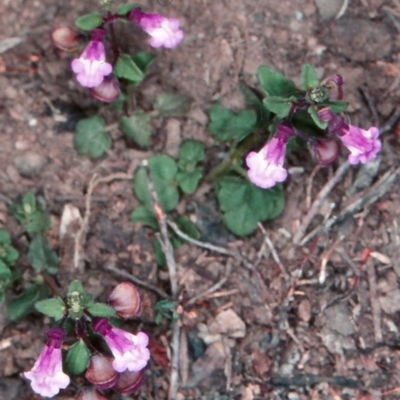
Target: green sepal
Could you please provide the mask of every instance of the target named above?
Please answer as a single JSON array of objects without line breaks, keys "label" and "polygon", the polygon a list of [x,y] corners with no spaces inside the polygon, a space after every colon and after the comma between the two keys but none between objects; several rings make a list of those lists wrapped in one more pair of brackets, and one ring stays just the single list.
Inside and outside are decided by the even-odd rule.
[{"label": "green sepal", "polygon": [[334,114],[339,114],[342,112],[346,111],[349,104],[348,102],[340,100],[328,100],[330,101],[326,101],[321,104],[322,105],[326,107],[329,107]]}]

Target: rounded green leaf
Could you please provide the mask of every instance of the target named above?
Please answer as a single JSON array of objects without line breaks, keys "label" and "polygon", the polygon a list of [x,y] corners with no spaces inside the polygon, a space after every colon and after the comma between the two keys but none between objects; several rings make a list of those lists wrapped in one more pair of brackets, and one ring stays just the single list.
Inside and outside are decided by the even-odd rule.
[{"label": "rounded green leaf", "polygon": [[205,146],[202,142],[192,139],[188,140],[184,141],[181,145],[179,149],[179,163],[182,161],[193,163],[201,162],[205,157]]},{"label": "rounded green leaf", "polygon": [[36,310],[52,318],[55,318],[55,320],[61,320],[64,315],[66,310],[66,306],[63,300],[59,297],[58,297],[56,298],[55,298],[43,300],[36,302],[35,307]]},{"label": "rounded green leaf", "polygon": [[143,51],[139,51],[132,56],[132,59],[136,65],[140,68],[143,73],[146,73],[147,70],[155,59],[156,55],[153,53]]},{"label": "rounded green leaf", "polygon": [[102,21],[102,17],[100,13],[96,12],[95,12],[81,16],[76,19],[75,24],[79,29],[90,31],[94,29],[100,25]]},{"label": "rounded green leaf", "polygon": [[297,99],[293,97],[287,98],[270,96],[265,99],[264,100],[263,102],[266,108],[270,111],[276,114],[279,118],[283,119],[287,117],[292,107],[294,101]]},{"label": "rounded green leaf", "polygon": [[0,229],[0,244],[10,244],[11,241],[10,234],[9,232],[3,229]]},{"label": "rounded green leaf", "polygon": [[160,113],[158,114],[169,117],[177,117],[184,116],[190,109],[192,102],[192,98],[188,95],[176,93],[162,93],[157,96],[154,104],[154,108]]},{"label": "rounded green leaf", "polygon": [[76,134],[74,138],[74,146],[78,153],[89,156],[91,158],[95,159],[101,157],[106,151],[110,149],[112,141],[110,135],[104,131],[104,120],[98,116],[95,116],[80,120],[76,128]]},{"label": "rounded green leaf", "polygon": [[150,125],[150,116],[141,110],[137,110],[133,116],[127,117],[123,116],[120,120],[121,128],[124,133],[125,134],[133,139],[139,146],[144,147],[148,147],[152,144],[150,139],[152,133]]},{"label": "rounded green leaf", "polygon": [[224,221],[228,228],[234,233],[240,236],[244,236],[253,232],[257,227],[257,223],[277,217],[282,212],[284,204],[283,191],[279,186],[272,189],[264,190],[257,187],[251,183],[238,177],[226,177],[221,179],[217,183],[217,195],[221,209],[224,214]]},{"label": "rounded green leaf", "polygon": [[80,340],[70,347],[67,354],[65,364],[66,362],[66,367],[69,372],[74,375],[78,375],[86,370],[88,366],[91,353],[81,338]]},{"label": "rounded green leaf", "polygon": [[40,271],[45,270],[51,274],[57,273],[58,269],[58,262],[59,262],[57,254],[53,251],[45,236],[38,234],[33,239],[29,246],[29,250],[27,256],[32,265],[36,270]]},{"label": "rounded green leaf", "polygon": [[108,304],[100,303],[91,303],[87,308],[87,309],[93,316],[104,317],[111,317],[115,315],[115,311],[112,307],[107,305]]},{"label": "rounded green leaf", "polygon": [[176,179],[179,184],[180,187],[185,194],[191,194],[195,192],[198,186],[198,184],[202,176],[202,170],[199,166],[196,169],[190,172],[182,171],[178,172]]}]

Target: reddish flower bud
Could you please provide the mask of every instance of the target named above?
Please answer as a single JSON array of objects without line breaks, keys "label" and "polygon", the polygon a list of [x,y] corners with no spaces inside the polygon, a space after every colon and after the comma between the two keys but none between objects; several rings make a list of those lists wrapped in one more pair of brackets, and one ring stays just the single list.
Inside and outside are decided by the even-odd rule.
[{"label": "reddish flower bud", "polygon": [[96,354],[91,357],[89,365],[85,375],[86,379],[91,383],[97,388],[102,389],[106,389],[111,388],[115,384],[118,379],[118,374],[113,368],[112,364],[114,358],[100,354]]},{"label": "reddish flower bud", "polygon": [[111,102],[116,101],[120,94],[120,88],[118,80],[115,77],[109,76],[103,78],[103,80],[101,84],[95,87],[88,89],[92,96],[101,101],[106,102]]},{"label": "reddish flower bud", "polygon": [[140,295],[138,290],[135,285],[129,282],[122,282],[114,288],[108,300],[109,304],[113,307],[118,315],[123,318],[129,318],[135,316],[139,314],[141,304]]},{"label": "reddish flower bud", "polygon": [[52,43],[59,49],[67,51],[72,50],[78,47],[80,38],[79,34],[70,27],[63,26],[54,29],[50,35]]},{"label": "reddish flower bud", "polygon": [[325,87],[329,90],[329,98],[333,100],[341,100],[343,97],[343,80],[342,76],[338,74],[335,74],[323,80],[322,85]]},{"label": "reddish flower bud", "polygon": [[107,400],[107,398],[100,393],[93,387],[85,387],[80,390],[75,399],[76,400]]},{"label": "reddish flower bud", "polygon": [[323,108],[319,108],[317,113],[319,118],[322,122],[327,122],[331,120],[334,116],[334,115],[330,108],[329,107],[325,107]]},{"label": "reddish flower bud", "polygon": [[319,164],[323,166],[327,166],[334,162],[339,155],[340,151],[340,144],[336,139],[332,138],[327,138],[325,139],[318,139],[314,142],[312,146],[312,150],[316,160]]},{"label": "reddish flower bud", "polygon": [[126,371],[120,374],[119,380],[113,389],[121,393],[126,393],[124,394],[136,392],[140,387],[143,381],[144,377],[144,370],[138,372],[134,372]]}]

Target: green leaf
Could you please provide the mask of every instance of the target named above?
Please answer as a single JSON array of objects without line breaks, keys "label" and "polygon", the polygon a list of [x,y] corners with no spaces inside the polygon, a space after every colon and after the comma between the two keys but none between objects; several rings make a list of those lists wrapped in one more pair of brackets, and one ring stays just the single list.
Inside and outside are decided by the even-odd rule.
[{"label": "green leaf", "polygon": [[317,108],[316,106],[311,106],[308,108],[308,112],[312,118],[315,124],[321,129],[326,129],[328,125],[328,122],[325,122],[321,121],[318,115]]},{"label": "green leaf", "polygon": [[0,244],[9,244],[11,243],[11,239],[10,234],[7,230],[1,229],[0,230]]},{"label": "green leaf", "polygon": [[173,301],[168,299],[158,301],[154,307],[154,310],[158,312],[155,318],[155,323],[158,324],[160,323],[163,317],[165,317],[169,319],[171,319],[171,323],[174,324],[179,320],[178,316],[176,312],[176,307]]},{"label": "green leaf", "polygon": [[220,102],[216,102],[211,107],[209,111],[210,121],[208,128],[209,131],[214,134],[219,141],[240,140],[244,139],[249,134],[253,131],[257,123],[257,116],[255,110],[244,110],[237,114],[223,106]]},{"label": "green leaf", "polygon": [[0,304],[4,299],[4,292],[10,284],[12,279],[12,272],[8,266],[2,261],[0,259],[0,294],[2,294]]},{"label": "green leaf", "polygon": [[140,204],[131,214],[131,218],[133,222],[137,222],[150,227],[156,230],[158,229],[158,223],[154,213],[144,206]]},{"label": "green leaf", "polygon": [[23,318],[35,310],[35,303],[40,300],[48,296],[50,292],[49,288],[43,284],[38,284],[36,285],[31,285],[26,288],[23,293],[13,298],[8,304],[7,313],[10,320],[15,321]]},{"label": "green leaf", "polygon": [[93,159],[99,158],[110,149],[112,141],[110,135],[104,131],[104,120],[99,116],[92,116],[92,117],[80,120],[76,127],[76,134],[74,138],[74,146],[79,154],[86,155]]},{"label": "green leaf", "polygon": [[57,321],[63,318],[66,311],[66,305],[60,297],[55,298],[47,299],[36,302],[35,307],[36,310],[43,314],[55,319]]},{"label": "green leaf", "polygon": [[24,226],[27,233],[30,234],[42,232],[50,228],[51,226],[50,218],[46,215],[41,204],[36,199],[35,195],[31,192],[27,192],[23,197],[21,203],[12,205],[11,208],[13,214],[17,221]]},{"label": "green leaf", "polygon": [[304,111],[298,111],[294,116],[292,120],[293,126],[300,131],[310,136],[317,137],[321,137],[325,135],[325,130],[318,127],[309,113]]},{"label": "green leaf", "polygon": [[270,68],[266,66],[260,66],[258,69],[258,78],[263,89],[269,96],[286,97],[297,95],[298,91],[293,81],[286,78],[281,74]]},{"label": "green leaf", "polygon": [[181,171],[177,173],[176,179],[182,191],[186,194],[191,194],[195,192],[198,186],[198,184],[202,176],[202,168],[197,166],[194,170],[189,172],[185,171]]},{"label": "green leaf", "polygon": [[325,101],[322,105],[330,108],[331,109],[333,113],[338,114],[342,112],[346,111],[347,108],[349,104],[348,102],[339,100],[328,100],[330,101]]},{"label": "green leaf", "polygon": [[[180,215],[175,221],[181,231],[191,237],[195,239],[199,239],[200,237],[200,233],[195,226],[186,215]],[[183,238],[179,238],[182,242],[186,242]]]},{"label": "green leaf", "polygon": [[166,258],[164,253],[160,242],[156,236],[153,241],[153,247],[155,255],[155,260],[158,266],[165,266],[166,264]]},{"label": "green leaf", "polygon": [[138,8],[143,8],[143,5],[139,3],[123,3],[118,6],[117,11],[116,13],[119,15],[125,15],[129,13],[135,8],[140,7]]},{"label": "green leaf", "polygon": [[283,119],[287,117],[291,109],[294,100],[295,102],[297,98],[293,97],[286,98],[278,97],[271,96],[264,99],[264,104],[267,109],[272,112],[276,114],[279,118]]},{"label": "green leaf", "polygon": [[268,110],[264,106],[261,98],[260,98],[255,90],[248,86],[243,84],[241,87],[241,92],[243,93],[247,109],[250,108],[255,110],[257,117],[257,127],[260,128],[264,127],[268,123],[270,119],[270,114]]},{"label": "green leaf", "polygon": [[270,219],[276,218],[282,212],[284,205],[283,189],[279,186],[266,190],[261,189],[250,183],[238,177],[228,177],[219,180],[217,183],[217,195],[221,209],[224,214],[224,221],[229,229],[234,233],[240,236],[244,236],[252,233],[257,227],[257,223]]},{"label": "green leaf", "polygon": [[102,21],[102,17],[100,13],[98,12],[94,12],[92,13],[83,15],[79,17],[75,20],[75,24],[78,28],[83,30],[90,31],[94,29],[100,25]]},{"label": "green leaf", "polygon": [[78,375],[86,370],[88,366],[91,353],[90,351],[82,339],[72,345],[69,349],[65,361],[67,370],[73,375]]},{"label": "green leaf", "polygon": [[179,149],[179,153],[178,166],[182,169],[186,169],[188,164],[195,164],[205,159],[205,144],[197,140],[190,139],[185,141],[181,145]]},{"label": "green leaf", "polygon": [[58,263],[59,261],[56,253],[52,249],[45,236],[38,234],[33,239],[29,246],[29,250],[27,256],[32,265],[36,270],[40,271],[45,270],[50,273],[54,274],[58,272]]},{"label": "green leaf", "polygon": [[189,95],[174,93],[160,93],[156,98],[154,105],[154,107],[160,115],[168,117],[180,117],[185,115],[190,109],[192,103],[192,99]]},{"label": "green leaf", "polygon": [[150,125],[150,116],[146,114],[143,110],[137,110],[134,115],[128,117],[122,116],[120,120],[121,128],[124,133],[129,137],[133,139],[139,146],[144,147],[148,147],[152,144],[150,139],[152,133]]},{"label": "green leaf", "polygon": [[[179,199],[179,194],[176,185],[175,179],[177,172],[177,166],[174,160],[170,157],[166,155],[156,155],[150,157],[148,161],[150,175],[155,187],[162,209],[166,212],[172,211],[178,203]],[[135,175],[134,182],[134,190],[137,197],[149,210],[153,210],[153,205],[150,192],[149,191],[145,171],[141,167]]]},{"label": "green leaf", "polygon": [[123,78],[135,83],[140,83],[144,78],[144,73],[134,61],[128,54],[121,54],[118,59],[114,67],[113,73],[119,78]]},{"label": "green leaf", "polygon": [[309,90],[319,86],[320,84],[317,74],[315,70],[311,64],[305,64],[302,69],[302,83],[303,89],[308,91]]},{"label": "green leaf", "polygon": [[146,73],[148,69],[155,59],[156,58],[156,54],[148,52],[142,51],[138,52],[132,56],[132,59],[136,65],[140,68],[143,73]]},{"label": "green leaf", "polygon": [[115,311],[112,307],[107,305],[108,304],[100,303],[91,303],[87,308],[87,309],[93,316],[104,317],[111,317],[115,315]]}]

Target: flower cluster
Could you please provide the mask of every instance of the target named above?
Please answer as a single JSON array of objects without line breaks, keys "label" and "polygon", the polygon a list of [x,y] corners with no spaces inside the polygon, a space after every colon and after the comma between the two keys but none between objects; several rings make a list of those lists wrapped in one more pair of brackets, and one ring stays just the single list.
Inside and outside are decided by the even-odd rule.
[{"label": "flower cluster", "polygon": [[[341,100],[343,96],[343,79],[339,74],[335,74],[322,82],[320,87],[315,90],[311,89],[304,97],[299,99],[298,103],[293,102],[291,110],[287,118],[278,124],[274,135],[259,152],[250,152],[245,159],[248,169],[247,174],[250,181],[257,186],[266,189],[286,180],[288,174],[287,170],[283,167],[287,144],[290,138],[297,136],[308,142],[315,160],[322,166],[329,166],[340,154],[340,141],[349,151],[348,161],[352,164],[366,163],[375,157],[381,148],[378,128],[372,127],[366,130],[346,123],[342,116],[334,113],[330,107],[322,105],[319,96],[323,99],[324,93],[330,101]],[[317,137],[297,129],[293,123],[293,118],[296,111],[308,111],[312,106],[315,111],[315,118],[319,119],[319,124],[326,125],[324,137]]]},{"label": "flower cluster", "polygon": [[[131,393],[139,388],[143,380],[145,368],[150,358],[150,353],[148,348],[149,338],[144,332],[139,332],[135,335],[121,329],[113,327],[108,321],[108,317],[93,317],[92,312],[98,313],[101,308],[108,313],[112,306],[117,315],[127,318],[138,315],[140,307],[140,298],[136,287],[127,281],[116,286],[109,299],[110,307],[105,305],[98,306],[102,303],[87,303],[87,297],[83,292],[79,293],[75,289],[70,290],[64,316],[61,320],[61,323],[47,332],[48,341],[31,370],[23,374],[30,381],[32,389],[37,393],[45,397],[51,397],[59,393],[59,389],[64,389],[70,384],[70,377],[62,370],[62,345],[66,337],[63,325],[69,316],[75,321],[79,340],[76,345],[70,347],[69,358],[75,358],[75,365],[82,363],[83,370],[69,371],[73,373],[82,372],[86,369],[85,377],[95,387],[89,390],[85,387],[76,399],[87,399],[88,393],[111,388],[121,393]],[[113,356],[104,355],[92,342],[91,338],[95,334],[100,334],[108,346]],[[52,303],[46,299],[47,311]],[[104,398],[100,394],[93,398]],[[76,285],[76,281],[72,285]]]},{"label": "flower cluster", "polygon": [[[150,36],[149,43],[151,46],[156,48],[163,47],[171,49],[176,47],[183,39],[183,32],[180,28],[180,24],[179,20],[154,13],[145,13],[139,6],[124,15],[116,14],[109,14],[100,21],[99,25],[90,32],[91,39],[84,49],[79,58],[75,58],[71,63],[71,67],[76,76],[77,81],[84,87],[88,88],[92,96],[101,101],[106,102],[111,102],[116,100],[120,93],[120,87],[119,82],[116,76],[112,74],[119,55],[118,45],[115,41],[115,35],[111,34],[110,36],[114,58],[112,63],[107,62],[105,43],[106,27],[119,19],[124,19],[132,22],[136,24]],[[80,35],[68,27],[60,27],[53,30],[51,37],[55,46],[63,50],[72,51],[79,47]]]}]

